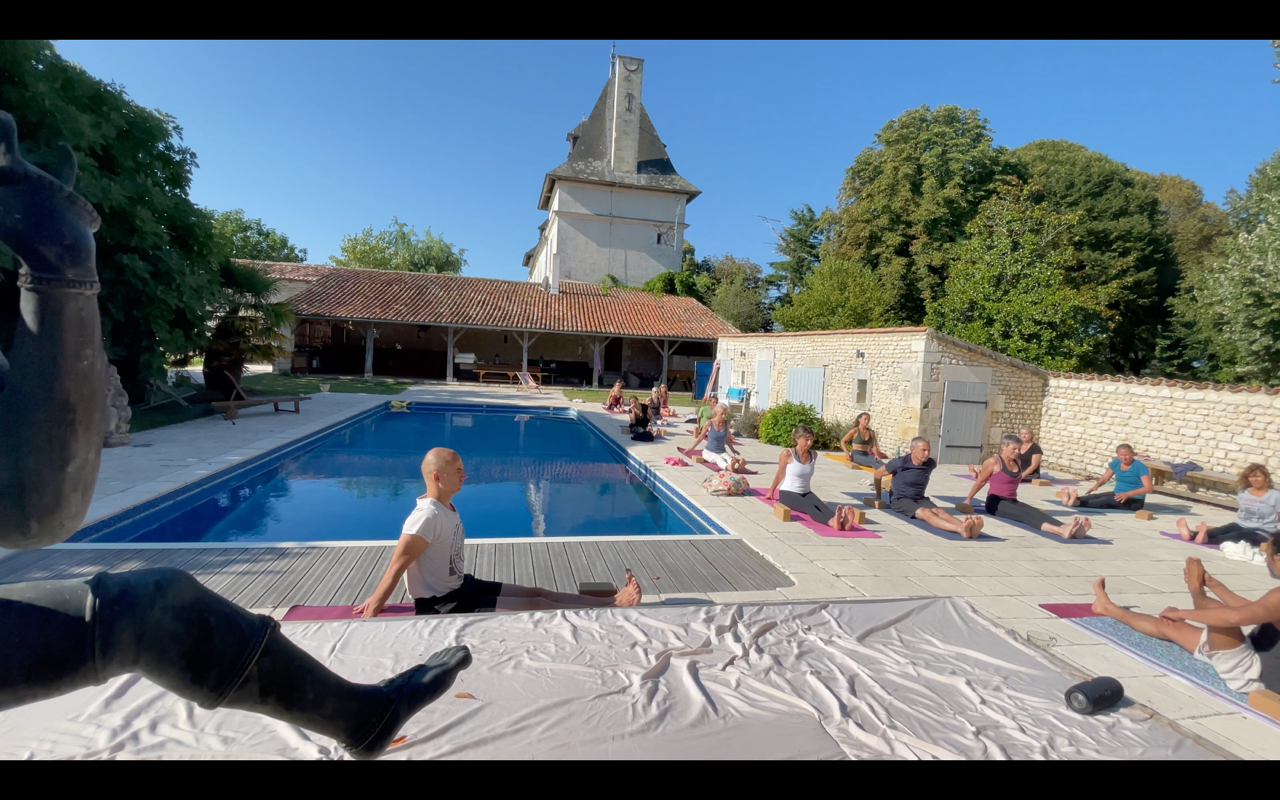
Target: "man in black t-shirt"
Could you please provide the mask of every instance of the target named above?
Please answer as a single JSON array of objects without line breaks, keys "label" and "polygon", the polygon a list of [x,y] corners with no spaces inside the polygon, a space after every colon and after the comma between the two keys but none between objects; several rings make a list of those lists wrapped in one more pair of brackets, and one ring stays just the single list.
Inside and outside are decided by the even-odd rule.
[{"label": "man in black t-shirt", "polygon": [[911,441],[910,453],[891,460],[873,474],[878,500],[880,482],[886,474],[894,476],[889,506],[892,510],[909,518],[917,519],[933,527],[959,534],[965,538],[977,539],[985,521],[979,515],[968,515],[962,518],[957,518],[937,506],[926,495],[929,479],[937,464],[930,456],[930,443],[922,437],[917,437]]}]

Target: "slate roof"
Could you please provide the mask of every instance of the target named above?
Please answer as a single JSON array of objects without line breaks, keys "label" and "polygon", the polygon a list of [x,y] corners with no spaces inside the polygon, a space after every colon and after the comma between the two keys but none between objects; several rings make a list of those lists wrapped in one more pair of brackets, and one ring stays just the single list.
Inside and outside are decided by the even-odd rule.
[{"label": "slate roof", "polygon": [[692,298],[665,295],[660,298],[638,289],[612,288],[606,293],[596,284],[567,281],[559,283],[560,294],[551,295],[536,283],[471,277],[263,262],[256,262],[267,274],[284,279],[305,281],[312,284],[289,299],[297,316],[302,317],[464,326],[511,330],[705,340],[739,333],[734,327]]},{"label": "slate roof", "polygon": [[560,178],[633,186],[687,194],[690,202],[702,192],[678,174],[641,100],[638,157],[635,167],[618,173],[610,163],[610,123],[609,100],[616,77],[610,76],[588,118],[576,126],[566,137],[573,144],[568,160],[547,174],[539,204],[540,209],[547,210],[554,181]]}]

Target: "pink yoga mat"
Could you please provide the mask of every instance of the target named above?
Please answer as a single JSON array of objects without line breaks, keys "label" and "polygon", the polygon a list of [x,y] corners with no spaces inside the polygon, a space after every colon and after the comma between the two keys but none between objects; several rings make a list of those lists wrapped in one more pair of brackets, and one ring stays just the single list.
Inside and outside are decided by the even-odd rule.
[{"label": "pink yoga mat", "polygon": [[[331,621],[355,619],[354,613],[355,605],[335,606],[315,606],[295,605],[290,608],[283,617],[281,621]],[[414,616],[414,608],[413,604],[387,604],[377,618],[397,616]]]},{"label": "pink yoga mat", "polygon": [[1160,531],[1160,535],[1177,541],[1218,550],[1220,550],[1219,545],[1209,543],[1200,545],[1192,541],[1183,540],[1179,533],[1172,533],[1164,531]]},{"label": "pink yoga mat", "polygon": [[[677,447],[677,450],[687,457],[701,456],[703,451],[700,449],[697,450],[685,449]],[[702,464],[706,468],[719,473],[721,468],[713,464],[704,461]],[[739,474],[755,475],[760,473],[748,468],[744,472]]]},{"label": "pink yoga mat", "polygon": [[1060,618],[1064,619],[1068,619],[1099,616],[1092,611],[1092,604],[1086,603],[1050,603],[1046,604],[1040,604],[1040,607]]},{"label": "pink yoga mat", "polygon": [[[847,538],[878,539],[882,538],[876,533],[857,525],[853,530],[840,531],[813,520],[804,513],[792,510],[792,521],[798,523],[819,535],[828,538]],[[776,505],[778,501],[765,499],[766,490],[758,488],[751,488],[748,493],[771,507]]]}]

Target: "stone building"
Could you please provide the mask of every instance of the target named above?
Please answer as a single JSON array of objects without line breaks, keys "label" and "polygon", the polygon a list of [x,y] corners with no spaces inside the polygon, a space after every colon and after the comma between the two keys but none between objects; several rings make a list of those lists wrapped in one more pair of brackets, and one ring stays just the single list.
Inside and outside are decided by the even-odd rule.
[{"label": "stone building", "polygon": [[701,192],[676,171],[641,101],[644,60],[620,55],[614,61],[609,78],[588,118],[568,133],[569,151],[567,160],[545,176],[537,207],[549,214],[540,227],[538,243],[522,259],[530,281],[543,284],[554,294],[563,280],[597,284],[611,274],[625,286],[638,286],[666,270],[680,270],[686,206]]}]

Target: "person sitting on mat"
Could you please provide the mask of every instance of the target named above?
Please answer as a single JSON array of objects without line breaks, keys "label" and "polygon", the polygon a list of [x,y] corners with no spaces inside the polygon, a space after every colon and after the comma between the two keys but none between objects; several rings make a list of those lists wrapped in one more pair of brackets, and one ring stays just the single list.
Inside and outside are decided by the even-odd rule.
[{"label": "person sitting on mat", "polygon": [[812,449],[814,434],[811,428],[802,424],[796,426],[792,433],[793,447],[785,450],[780,454],[778,469],[765,499],[774,500],[774,492],[778,490],[777,501],[792,511],[804,513],[814,521],[837,530],[852,530],[855,526],[851,506],[839,506],[833,511],[811,491],[811,479],[814,472],[817,455]]},{"label": "person sitting on mat", "polygon": [[[1021,477],[1022,482],[1033,480],[1041,477],[1040,468],[1043,452],[1039,445],[1034,440],[1034,435],[1030,427],[1021,427],[1019,431],[1020,448],[1018,455],[1019,461],[1022,466]],[[967,468],[970,476],[976,479],[981,471],[979,466],[969,465]]]},{"label": "person sitting on mat", "polygon": [[[1106,594],[1104,577],[1097,578],[1093,586],[1096,599],[1092,606],[1093,613],[1114,619],[1145,635],[1174,643],[1213,666],[1230,690],[1246,694],[1266,688],[1262,682],[1263,664],[1258,654],[1273,648],[1280,636],[1274,624],[1280,620],[1280,588],[1271,589],[1258,600],[1252,602],[1232,592],[1206,572],[1199,558],[1188,557],[1184,570],[1184,578],[1191,595],[1193,610],[1166,609],[1156,616],[1137,613],[1115,604]],[[1265,564],[1273,578],[1280,578],[1277,556],[1280,551],[1280,533],[1271,537]],[[1254,632],[1245,635],[1242,626],[1258,625]],[[1206,589],[1216,595],[1218,599],[1208,597]]]},{"label": "person sitting on mat", "polygon": [[354,609],[355,616],[377,617],[403,577],[408,594],[413,598],[415,614],[430,614],[544,610],[607,607],[632,607],[640,604],[643,592],[630,569],[626,570],[626,584],[612,597],[601,598],[478,579],[465,572],[464,557],[465,531],[459,515],[451,500],[461,489],[466,476],[461,455],[447,448],[432,448],[421,463],[427,492],[417,499],[416,507],[407,519],[384,576],[372,596]]},{"label": "person sitting on mat", "polygon": [[663,425],[662,401],[657,386],[651,390],[651,394],[646,402],[648,409],[648,414],[652,425]]},{"label": "person sitting on mat", "polygon": [[701,454],[707,462],[735,473],[742,473],[747,470],[746,459],[740,456],[735,446],[735,441],[727,421],[727,408],[722,405],[717,405],[710,420],[705,427],[700,430],[694,442],[688,449],[693,450],[697,449],[699,443],[705,439],[707,443]]},{"label": "person sitting on mat", "polygon": [[654,440],[655,435],[652,429],[652,421],[649,416],[649,411],[648,407],[640,403],[637,396],[633,395],[629,401],[630,423],[629,429],[632,440],[650,442]]},{"label": "person sitting on mat", "polygon": [[[1083,497],[1075,488],[1069,489],[1063,501],[1065,506],[1096,509],[1119,509],[1135,512],[1141,510],[1145,504],[1144,495],[1153,490],[1149,469],[1140,461],[1136,460],[1134,449],[1128,444],[1121,444],[1116,449],[1117,458],[1112,460],[1103,474]],[[1112,492],[1093,493],[1101,486],[1111,480],[1114,475],[1116,489]]]},{"label": "person sitting on mat", "polygon": [[840,441],[840,447],[844,452],[847,460],[855,464],[874,469],[884,466],[884,462],[879,458],[885,456],[879,450],[875,432],[869,427],[870,417],[869,412],[862,412],[857,416],[854,428],[848,431]]},{"label": "person sitting on mat", "polygon": [[616,380],[606,401],[605,406],[608,411],[622,410],[624,405],[624,395],[623,384],[621,380]]},{"label": "person sitting on mat", "polygon": [[983,464],[965,500],[965,504],[972,504],[974,497],[984,484],[989,484],[984,508],[988,514],[1065,538],[1085,538],[1093,523],[1086,517],[1076,515],[1069,524],[1065,525],[1039,509],[1017,499],[1017,490],[1023,474],[1019,452],[1024,441],[1017,435],[1010,434],[1003,437],[999,454],[988,458]]},{"label": "person sitting on mat", "polygon": [[717,396],[713,393],[707,397],[707,402],[698,408],[697,413],[698,420],[697,425],[699,430],[705,427],[718,403]]},{"label": "person sitting on mat", "polygon": [[917,519],[933,527],[960,534],[965,538],[977,538],[984,524],[982,518],[976,515],[968,515],[961,519],[955,517],[938,507],[926,495],[929,479],[937,464],[930,456],[930,444],[924,437],[917,437],[911,440],[909,454],[892,459],[873,473],[876,497],[880,498],[880,482],[886,474],[894,476],[889,505],[892,510],[904,516]]},{"label": "person sitting on mat", "polygon": [[1182,539],[1200,544],[1221,544],[1226,542],[1243,541],[1258,547],[1268,536],[1280,530],[1280,492],[1275,489],[1269,471],[1265,465],[1254,462],[1243,469],[1237,482],[1237,494],[1238,509],[1236,521],[1210,529],[1205,521],[1200,522],[1194,535],[1184,518],[1177,519],[1177,526]]},{"label": "person sitting on mat", "polygon": [[675,416],[674,412],[670,407],[670,397],[668,388],[663,384],[659,384],[657,391],[657,395],[660,401],[660,410],[664,416]]}]

